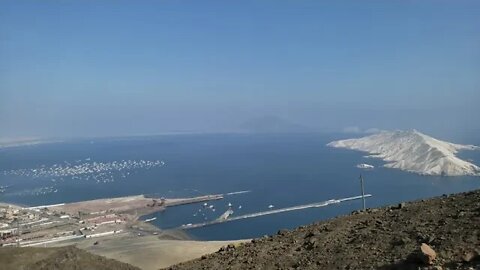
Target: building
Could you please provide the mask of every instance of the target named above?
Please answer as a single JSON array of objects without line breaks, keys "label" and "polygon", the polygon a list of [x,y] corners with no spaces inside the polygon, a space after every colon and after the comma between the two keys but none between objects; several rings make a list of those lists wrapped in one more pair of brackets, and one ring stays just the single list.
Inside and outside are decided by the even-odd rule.
[{"label": "building", "polygon": [[9,228],[11,229],[6,229],[0,230],[0,238],[5,239],[13,236],[17,234],[18,231],[17,228]]}]

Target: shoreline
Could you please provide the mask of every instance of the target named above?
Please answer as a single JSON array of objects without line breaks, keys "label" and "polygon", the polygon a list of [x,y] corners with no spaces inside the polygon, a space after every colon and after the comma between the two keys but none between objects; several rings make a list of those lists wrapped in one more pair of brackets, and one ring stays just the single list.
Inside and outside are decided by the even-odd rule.
[{"label": "shoreline", "polygon": [[156,212],[163,211],[170,207],[187,204],[223,199],[222,194],[183,198],[148,198],[143,195],[135,195],[122,197],[90,200],[77,202],[35,206],[25,206],[9,203],[0,203],[0,209],[3,217],[0,246],[32,246],[45,245],[52,242],[60,242],[75,239],[81,240],[86,238],[109,237],[118,234],[130,234],[140,236],[147,234],[157,235],[165,230],[141,219],[142,217]]},{"label": "shoreline", "polygon": [[249,240],[213,241],[194,240],[186,231],[177,229],[163,229],[149,222],[145,222],[142,217],[156,212],[163,211],[170,207],[214,200],[220,200],[225,197],[222,193],[202,196],[183,198],[154,198],[143,195],[136,195],[121,197],[100,199],[40,206],[26,206],[0,202],[0,208],[6,209],[8,215],[15,215],[20,222],[11,221],[6,230],[13,230],[10,236],[0,240],[1,247],[57,247],[74,246],[92,253],[134,265],[143,269],[158,269],[194,259],[207,254],[212,253],[229,244],[234,244],[244,242]]}]

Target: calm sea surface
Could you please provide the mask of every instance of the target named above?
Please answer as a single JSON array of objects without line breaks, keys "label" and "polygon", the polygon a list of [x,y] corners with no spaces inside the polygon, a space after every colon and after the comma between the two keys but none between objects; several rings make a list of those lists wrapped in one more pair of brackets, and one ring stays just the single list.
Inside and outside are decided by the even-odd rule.
[{"label": "calm sea surface", "polygon": [[[228,196],[223,200],[212,202],[213,208],[205,208],[200,204],[176,207],[147,217],[157,217],[156,224],[162,228],[172,228],[189,223],[196,223],[215,219],[228,209],[228,203],[232,204],[234,215],[238,215],[268,210],[269,205],[279,208],[359,195],[360,187],[358,178],[360,173],[364,175],[366,192],[374,195],[366,201],[368,207],[380,206],[410,200],[480,188],[480,177],[437,177],[423,176],[381,167],[383,161],[364,158],[364,153],[342,149],[335,149],[324,146],[329,142],[344,137],[344,135],[307,134],[285,135],[245,135],[210,135],[175,135],[148,137],[82,140],[58,143],[0,149],[0,184],[4,190],[0,195],[0,201],[31,205],[38,205],[140,194],[170,197],[179,197],[249,190],[249,193]],[[321,208],[303,210],[236,221],[188,231],[194,238],[206,240],[249,238],[273,233],[282,228],[290,228],[350,212],[361,207],[360,200]],[[461,153],[462,157],[480,165],[480,151]],[[359,170],[354,166],[359,163],[375,164],[375,169],[370,171]]]}]

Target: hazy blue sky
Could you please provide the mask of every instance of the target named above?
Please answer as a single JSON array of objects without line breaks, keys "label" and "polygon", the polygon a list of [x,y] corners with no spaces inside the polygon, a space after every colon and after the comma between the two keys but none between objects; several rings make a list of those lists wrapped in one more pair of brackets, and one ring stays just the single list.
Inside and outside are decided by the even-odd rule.
[{"label": "hazy blue sky", "polygon": [[340,131],[349,126],[357,126],[361,128],[416,128],[436,135],[480,132],[480,1],[197,1],[41,1],[1,0],[0,5],[0,137],[25,136],[72,136],[145,134],[175,131],[235,131],[244,122],[258,117],[276,116],[296,124],[308,126],[315,130]]}]

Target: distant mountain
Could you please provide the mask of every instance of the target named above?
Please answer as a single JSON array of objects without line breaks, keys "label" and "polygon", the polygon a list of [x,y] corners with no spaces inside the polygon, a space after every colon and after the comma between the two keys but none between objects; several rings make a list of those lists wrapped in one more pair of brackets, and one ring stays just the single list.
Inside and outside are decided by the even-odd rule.
[{"label": "distant mountain", "polygon": [[275,116],[264,116],[262,117],[254,118],[247,121],[240,125],[240,130],[249,132],[260,133],[285,133],[306,132],[310,131],[310,128],[299,124],[294,123],[279,117]]},{"label": "distant mountain", "polygon": [[478,146],[454,144],[436,139],[421,133],[415,130],[409,131],[383,131],[376,134],[357,139],[352,139],[336,141],[327,144],[328,146],[363,151],[370,153],[372,157],[380,158],[387,162],[384,167],[399,169],[425,175],[439,175],[452,176],[471,175],[480,176],[480,168],[476,165],[458,158],[455,154],[461,150],[480,150]]}]

